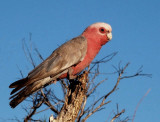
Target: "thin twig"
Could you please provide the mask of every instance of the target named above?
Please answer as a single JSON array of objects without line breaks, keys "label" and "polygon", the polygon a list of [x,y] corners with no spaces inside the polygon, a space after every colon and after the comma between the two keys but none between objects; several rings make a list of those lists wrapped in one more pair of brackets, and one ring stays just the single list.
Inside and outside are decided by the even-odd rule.
[{"label": "thin twig", "polygon": [[[32,55],[29,49],[28,48],[27,43],[26,45],[25,40],[22,40],[23,44],[22,42],[22,47],[24,51],[26,57],[30,62],[35,69],[36,66],[33,59]],[[26,51],[27,49],[27,53]],[[28,55],[29,55],[29,56],[28,57]]]},{"label": "thin twig", "polygon": [[[94,64],[89,70],[89,73],[97,64],[101,63],[105,63],[113,59],[114,55],[115,57],[118,52],[115,52],[111,54],[106,56],[98,61],[94,62],[91,63]],[[105,61],[106,58],[110,58],[106,60]]]},{"label": "thin twig", "polygon": [[94,87],[88,92],[87,97],[88,97],[95,91],[97,87],[105,81],[108,79],[105,79],[101,81]]},{"label": "thin twig", "polygon": [[102,99],[102,100],[99,106],[98,106],[86,116],[83,120],[84,121],[94,113],[100,108],[104,105],[109,103],[110,102],[112,101],[105,102],[105,101],[109,95],[113,93],[116,89],[121,79],[122,74],[123,74],[127,67],[128,67],[129,63],[127,63],[124,68],[120,71],[119,76],[115,85],[113,89],[107,94],[99,98],[93,105],[94,106],[96,104]]},{"label": "thin twig", "polygon": [[19,66],[18,68],[18,64],[17,67],[20,73],[22,78],[24,78],[22,71],[23,70],[20,70]]},{"label": "thin twig", "polygon": [[112,119],[111,122],[112,122],[116,119],[123,113],[125,112],[125,109],[121,110],[123,111],[117,113]]},{"label": "thin twig", "polygon": [[52,105],[44,93],[42,89],[41,88],[41,92],[44,98],[45,98],[44,101],[45,105],[47,105],[51,110],[57,114],[59,113]]},{"label": "thin twig", "polygon": [[127,67],[128,67],[129,63],[128,62],[119,74],[119,76],[117,80],[116,84],[112,90],[106,95],[105,96],[104,98],[106,99],[111,93],[115,91],[121,79],[121,77]]},{"label": "thin twig", "polygon": [[151,90],[151,89],[152,88],[148,89],[144,96],[142,97],[138,103],[134,112],[132,122],[134,122],[134,119],[136,115],[137,109],[138,111],[139,106],[141,103]]},{"label": "thin twig", "polygon": [[34,48],[34,49],[38,56],[43,62],[44,60],[44,59],[40,53],[39,52],[37,48]]},{"label": "thin twig", "polygon": [[108,102],[103,103],[105,102],[103,102],[97,107],[86,116],[82,121],[83,122],[85,122],[92,114],[96,112],[103,106],[111,102],[112,101],[108,101]]},{"label": "thin twig", "polygon": [[35,113],[38,108],[42,105],[43,101],[40,101],[37,105],[32,107],[33,109],[33,110],[24,120],[24,122],[28,122],[26,121],[31,120],[31,118]]}]

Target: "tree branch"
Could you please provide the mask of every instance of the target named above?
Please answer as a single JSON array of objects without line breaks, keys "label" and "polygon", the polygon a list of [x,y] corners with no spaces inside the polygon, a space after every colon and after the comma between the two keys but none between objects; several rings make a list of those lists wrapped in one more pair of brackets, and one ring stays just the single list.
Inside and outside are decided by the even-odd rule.
[{"label": "tree branch", "polygon": [[125,112],[125,109],[122,110],[122,111],[118,113],[112,118],[111,122],[115,122],[113,121],[119,117],[119,116]]}]

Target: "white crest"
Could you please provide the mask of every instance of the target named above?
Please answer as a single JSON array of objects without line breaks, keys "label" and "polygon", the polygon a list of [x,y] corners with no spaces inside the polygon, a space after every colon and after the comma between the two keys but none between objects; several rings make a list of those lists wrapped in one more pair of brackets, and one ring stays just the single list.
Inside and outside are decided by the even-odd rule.
[{"label": "white crest", "polygon": [[103,27],[107,29],[108,30],[112,31],[112,29],[110,25],[106,23],[102,22],[97,22],[99,23],[95,23],[89,26],[92,27]]}]

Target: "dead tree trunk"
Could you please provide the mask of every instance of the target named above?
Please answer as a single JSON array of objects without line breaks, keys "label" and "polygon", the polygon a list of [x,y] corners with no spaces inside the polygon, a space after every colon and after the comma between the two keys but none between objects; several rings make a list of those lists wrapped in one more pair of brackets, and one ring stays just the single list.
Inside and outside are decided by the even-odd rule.
[{"label": "dead tree trunk", "polygon": [[65,97],[65,102],[61,110],[56,119],[54,119],[51,121],[49,122],[73,122],[75,121],[77,117],[82,104],[84,99],[85,99],[87,91],[88,74],[87,72],[85,73],[84,73],[80,76],[76,82],[74,81],[70,81],[70,84],[67,90],[67,93]]}]

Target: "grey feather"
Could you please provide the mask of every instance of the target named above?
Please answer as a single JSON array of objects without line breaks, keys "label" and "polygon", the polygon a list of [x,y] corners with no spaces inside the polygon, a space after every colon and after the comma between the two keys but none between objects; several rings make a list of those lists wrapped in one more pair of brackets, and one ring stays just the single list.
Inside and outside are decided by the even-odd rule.
[{"label": "grey feather", "polygon": [[66,69],[72,66],[77,64],[81,61],[82,61],[85,56],[85,55],[87,51],[87,41],[84,36],[80,36],[78,37],[73,39],[65,43],[54,51],[51,55],[50,57],[49,57],[32,71],[29,73],[28,78],[31,79],[35,79],[39,80],[49,76],[52,75],[52,76],[56,75]]},{"label": "grey feather", "polygon": [[[56,80],[58,77],[65,73],[67,73],[69,68],[76,65],[83,60],[86,54],[87,50],[87,41],[84,36],[79,36],[65,43],[58,48],[44,61],[40,64],[28,74],[27,79],[26,77],[23,81],[23,84],[20,82],[21,80],[18,81],[12,84],[11,84],[10,88],[16,88],[11,92],[16,93],[10,98],[13,98],[10,104],[13,108],[15,107],[21,102],[28,96],[34,92]],[[15,92],[19,91],[18,93]]]}]

